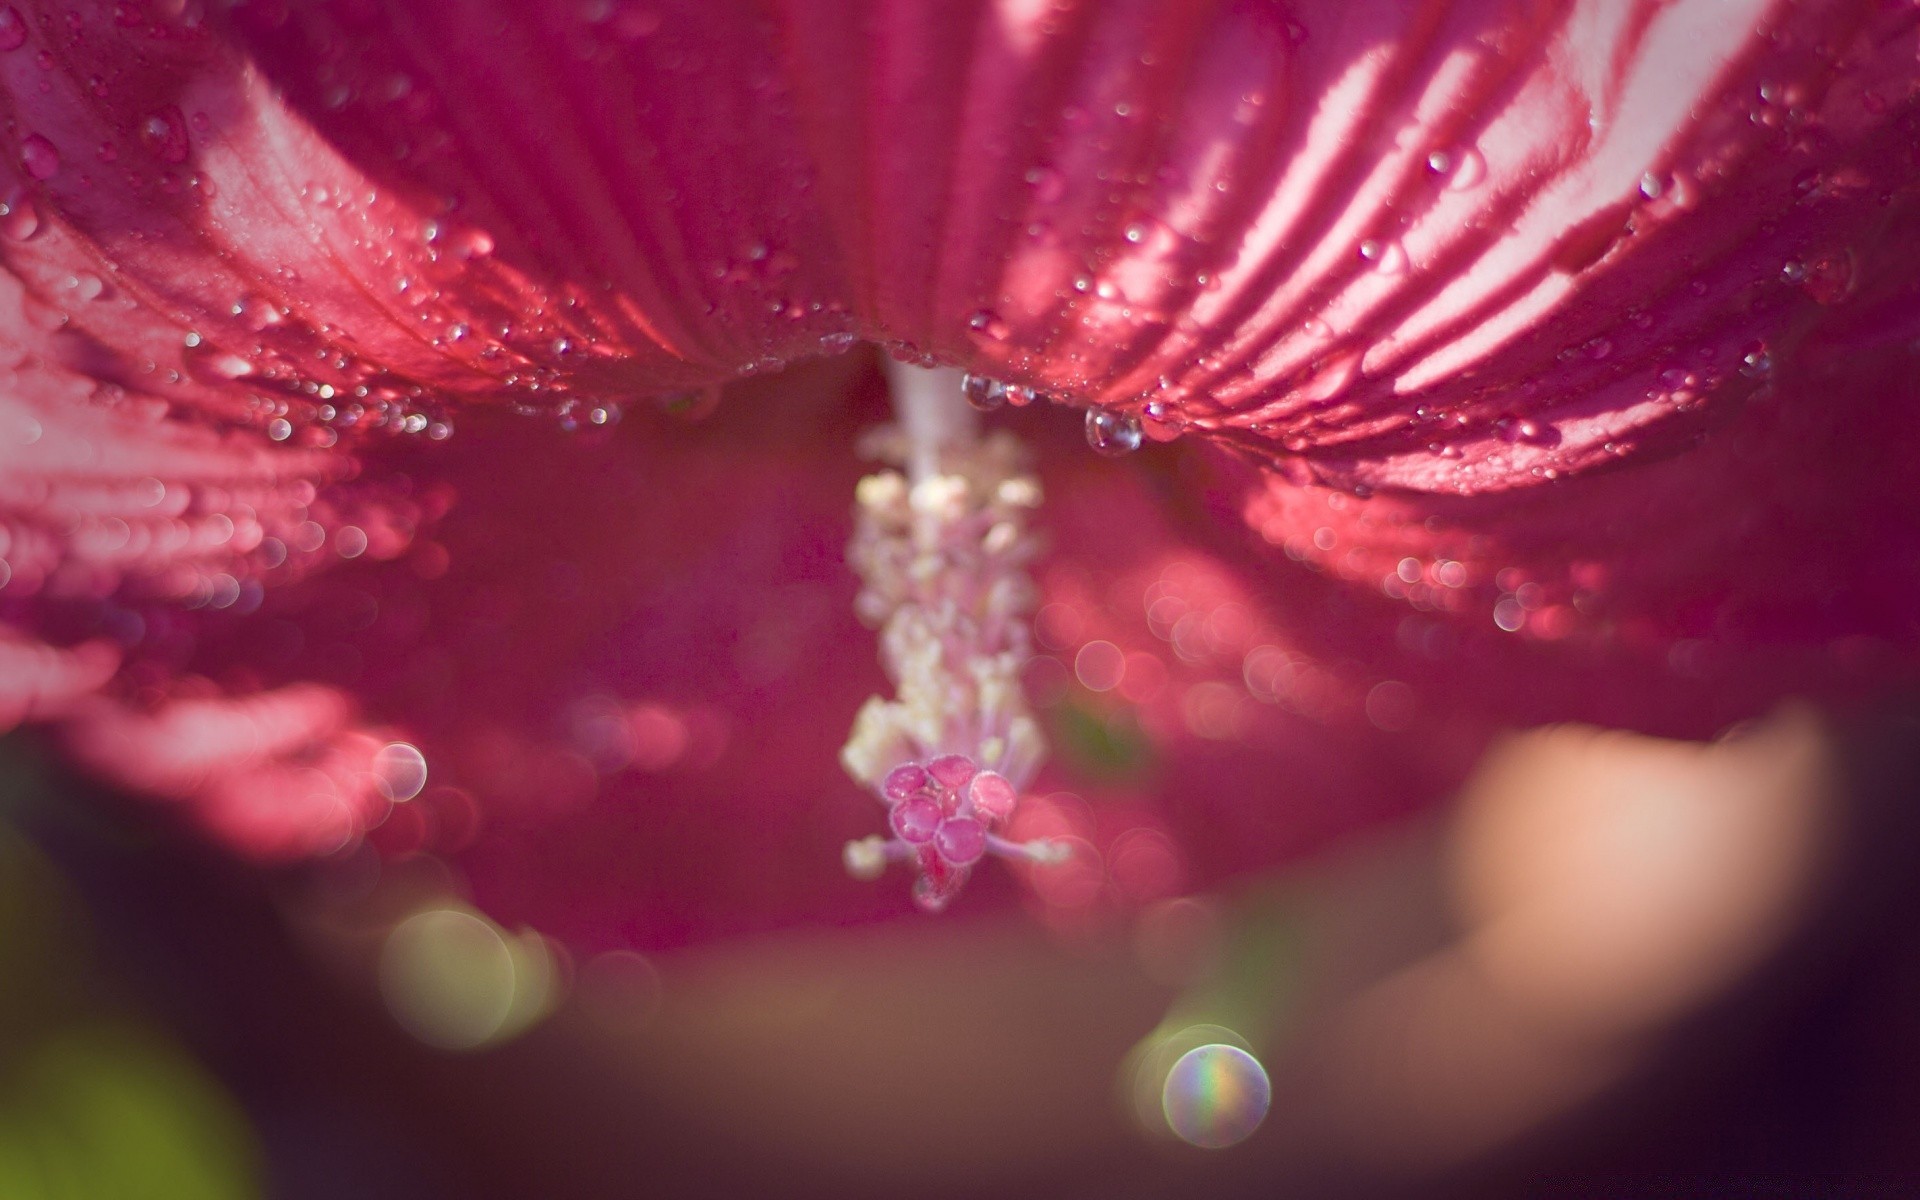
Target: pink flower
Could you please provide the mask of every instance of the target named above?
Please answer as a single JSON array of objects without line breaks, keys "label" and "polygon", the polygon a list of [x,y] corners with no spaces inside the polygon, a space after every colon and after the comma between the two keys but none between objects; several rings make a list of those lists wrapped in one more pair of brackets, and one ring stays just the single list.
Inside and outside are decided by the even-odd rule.
[{"label": "pink flower", "polygon": [[1025,868],[1040,911],[1066,925],[1267,863],[1444,791],[1496,723],[1574,717],[1697,737],[1788,693],[1867,698],[1912,676],[1918,528],[1903,476],[1916,451],[1918,10],[1902,4],[1350,4],[858,6],[180,3],[0,7],[0,76],[8,101],[0,243],[0,721],[50,720],[77,761],[126,786],[179,800],[210,830],[263,859],[342,851],[369,830],[382,853],[451,856],[495,911],[590,944],[664,944],[798,919],[892,912],[904,898],[839,878],[839,846],[880,826],[834,760],[847,720],[881,683],[843,559],[859,429],[886,417],[880,379],[857,342],[1087,406],[1108,436],[1169,444],[1113,465],[1083,453],[1067,413],[1036,403],[1003,419],[1040,448],[1050,536],[1028,689],[1055,736],[1055,762],[1008,828],[1091,848],[1055,874]]}]

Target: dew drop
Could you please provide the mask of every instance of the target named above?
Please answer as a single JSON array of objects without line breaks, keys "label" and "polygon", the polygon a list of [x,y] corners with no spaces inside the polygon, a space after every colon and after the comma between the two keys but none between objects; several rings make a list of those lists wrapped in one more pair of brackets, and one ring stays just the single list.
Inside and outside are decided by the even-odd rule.
[{"label": "dew drop", "polygon": [[1105,456],[1117,457],[1136,451],[1142,442],[1143,432],[1138,416],[1129,412],[1119,412],[1095,406],[1088,409],[1085,421],[1085,431],[1088,444],[1097,452]]},{"label": "dew drop", "polygon": [[1795,281],[1810,298],[1822,305],[1836,304],[1846,299],[1853,291],[1856,283],[1857,265],[1853,252],[1848,250],[1835,254],[1822,255],[1806,264],[1801,278]]},{"label": "dew drop", "polygon": [[1494,427],[1497,436],[1504,442],[1510,444],[1524,443],[1533,445],[1552,446],[1559,444],[1561,436],[1558,430],[1552,425],[1529,418],[1507,415],[1496,420]]},{"label": "dew drop", "polygon": [[28,33],[26,24],[16,6],[8,6],[0,11],[0,52],[17,50],[26,42]]},{"label": "dew drop", "polygon": [[1064,195],[1066,188],[1065,177],[1057,170],[1049,166],[1036,166],[1025,173],[1025,181],[1034,188],[1034,199],[1045,206],[1059,202]]},{"label": "dew drop", "polygon": [[1459,152],[1458,160],[1446,185],[1450,191],[1465,191],[1477,186],[1487,175],[1487,164],[1484,156],[1476,147],[1466,147]]},{"label": "dew drop", "polygon": [[1361,242],[1360,256],[1370,263],[1379,274],[1394,275],[1404,270],[1408,262],[1405,250],[1398,242],[1392,241],[1383,242],[1371,239]]},{"label": "dew drop", "polygon": [[21,165],[32,178],[43,181],[52,178],[60,171],[61,159],[58,149],[47,138],[39,134],[30,134],[22,141],[20,153]]},{"label": "dew drop", "polygon": [[969,373],[963,376],[961,387],[962,393],[970,406],[979,411],[988,412],[999,410],[1008,400],[1006,385],[998,381],[982,376]]},{"label": "dew drop", "polygon": [[19,195],[14,198],[0,203],[0,234],[14,241],[27,241],[39,232],[41,225],[37,210],[29,198],[24,195]]},{"label": "dew drop", "polygon": [[1753,379],[1763,379],[1771,373],[1774,364],[1770,352],[1762,345],[1748,350],[1743,356],[1739,370],[1743,376]]},{"label": "dew drop", "polygon": [[485,258],[491,254],[495,247],[494,239],[483,230],[469,228],[458,231],[449,237],[449,245],[454,254],[463,259],[472,260]]},{"label": "dew drop", "polygon": [[185,119],[177,105],[147,117],[141,124],[139,132],[142,142],[162,161],[178,164],[185,161],[188,156],[189,144]]},{"label": "dew drop", "polygon": [[189,334],[184,343],[182,358],[188,374],[204,383],[217,384],[235,380],[252,374],[254,369],[247,359],[222,350],[195,334]]},{"label": "dew drop", "polygon": [[968,324],[971,329],[995,341],[1004,340],[1008,335],[1009,329],[1007,323],[997,314],[990,310],[982,309],[971,315]]}]

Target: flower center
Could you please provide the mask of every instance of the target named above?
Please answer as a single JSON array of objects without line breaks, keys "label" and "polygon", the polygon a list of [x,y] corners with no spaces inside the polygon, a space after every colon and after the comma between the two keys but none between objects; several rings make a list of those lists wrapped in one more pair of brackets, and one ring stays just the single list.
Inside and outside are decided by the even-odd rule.
[{"label": "flower center", "polygon": [[845,865],[858,878],[876,878],[890,861],[908,862],[916,872],[914,899],[927,912],[943,909],[986,853],[1038,863],[1058,861],[1062,850],[1052,842],[1014,843],[998,835],[1045,755],[1045,747],[1018,680],[1028,654],[1028,616],[1037,593],[1027,568],[1038,547],[1027,520],[1042,498],[1024,446],[1006,429],[981,436],[977,418],[962,396],[959,373],[889,364],[898,423],[875,430],[863,441],[862,452],[888,467],[859,481],[850,562],[863,581],[856,611],[880,633],[881,661],[896,690],[894,698],[872,697],[862,706],[841,756],[844,767],[888,808],[891,837],[873,836],[846,845]]}]

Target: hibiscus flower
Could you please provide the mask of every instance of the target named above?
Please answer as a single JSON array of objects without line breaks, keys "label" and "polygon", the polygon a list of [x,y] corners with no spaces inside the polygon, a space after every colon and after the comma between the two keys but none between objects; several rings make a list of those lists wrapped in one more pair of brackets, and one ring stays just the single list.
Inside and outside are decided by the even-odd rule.
[{"label": "hibiscus flower", "polygon": [[[870,919],[904,910],[909,890],[847,880],[842,849],[862,872],[909,856],[942,902],[989,842],[1029,863],[974,872],[982,906],[1018,894],[1063,930],[1268,865],[1443,794],[1500,725],[1569,717],[1698,738],[1791,694],[1868,699],[1912,677],[1918,523],[1902,477],[1915,449],[1920,10],[1876,3],[983,5],[224,4],[119,2],[0,7],[0,82],[7,98],[0,280],[0,720],[48,722],[74,760],[120,786],[170,799],[213,835],[264,861],[373,849],[455,862],[485,909],[588,949],[667,946],[801,921]],[[948,682],[1011,655],[993,683],[1052,749],[900,742],[839,761],[855,712],[911,674],[894,644],[885,676],[846,561],[865,430],[890,420],[889,389],[903,416],[891,453],[916,478],[954,476],[940,448],[998,445],[1036,511],[937,585],[1009,587],[999,634],[942,643]],[[939,813],[887,795],[890,770],[966,753]],[[955,809],[983,766],[1025,794]],[[956,375],[961,370],[990,414],[974,434]]]}]

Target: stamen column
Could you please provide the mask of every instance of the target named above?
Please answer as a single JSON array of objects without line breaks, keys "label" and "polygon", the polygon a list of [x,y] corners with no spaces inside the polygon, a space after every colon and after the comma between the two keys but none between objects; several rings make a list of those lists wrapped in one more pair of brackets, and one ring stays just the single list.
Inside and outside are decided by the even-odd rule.
[{"label": "stamen column", "polygon": [[996,835],[1045,755],[1044,743],[1020,686],[1019,674],[1029,655],[1028,619],[1037,594],[1028,569],[1038,547],[1027,521],[1042,499],[1024,447],[1005,429],[980,436],[977,417],[962,398],[959,373],[889,364],[898,423],[872,431],[862,452],[889,467],[860,480],[849,561],[865,583],[856,605],[862,620],[880,631],[881,661],[896,689],[896,698],[870,697],[857,716],[841,762],[888,807],[893,838],[872,837],[847,844],[846,865],[856,877],[875,878],[889,861],[910,861],[916,870],[915,900],[931,912],[946,906],[984,852],[1045,862],[1058,857],[1052,843],[1014,844]]}]

